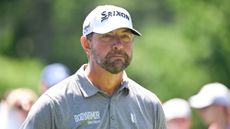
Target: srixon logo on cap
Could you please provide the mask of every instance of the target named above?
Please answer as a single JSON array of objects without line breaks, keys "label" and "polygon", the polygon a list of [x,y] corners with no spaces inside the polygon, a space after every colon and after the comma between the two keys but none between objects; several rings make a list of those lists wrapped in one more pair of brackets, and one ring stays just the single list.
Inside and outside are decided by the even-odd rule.
[{"label": "srixon logo on cap", "polygon": [[128,20],[129,20],[129,16],[126,14],[122,12],[118,11],[104,11],[100,14],[102,15],[101,19],[101,23],[102,22],[110,17],[117,16],[119,16]]}]

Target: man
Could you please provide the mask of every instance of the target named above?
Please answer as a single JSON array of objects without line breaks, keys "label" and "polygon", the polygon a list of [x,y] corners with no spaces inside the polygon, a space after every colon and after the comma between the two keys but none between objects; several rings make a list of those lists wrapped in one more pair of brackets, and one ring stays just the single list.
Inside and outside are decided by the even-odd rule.
[{"label": "man", "polygon": [[190,129],[191,127],[191,111],[189,103],[186,100],[178,98],[174,98],[167,101],[163,104],[163,107],[165,114],[167,122],[167,125],[168,129]]},{"label": "man", "polygon": [[220,83],[210,83],[205,85],[201,88],[201,89],[198,94],[195,95],[190,98],[190,104],[193,108],[198,109],[199,113],[204,121],[204,122],[208,127],[208,129],[230,129],[229,113],[230,103],[230,94],[228,88],[224,85]]},{"label": "man", "polygon": [[153,93],[145,89],[132,80],[128,78],[124,70],[130,63],[132,58],[132,46],[134,35],[140,36],[140,33],[133,28],[131,17],[125,9],[111,5],[104,5],[96,8],[87,16],[83,24],[83,34],[80,40],[83,48],[87,55],[88,59],[88,64],[84,64],[75,74],[48,90],[38,101],[33,107],[29,115],[21,129],[166,129],[164,114],[159,100]]}]

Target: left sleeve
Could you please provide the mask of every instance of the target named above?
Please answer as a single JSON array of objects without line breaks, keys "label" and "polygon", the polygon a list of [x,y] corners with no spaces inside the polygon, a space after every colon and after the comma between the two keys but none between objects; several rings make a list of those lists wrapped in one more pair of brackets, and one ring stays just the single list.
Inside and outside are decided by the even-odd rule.
[{"label": "left sleeve", "polygon": [[157,107],[155,111],[157,111],[155,113],[156,115],[155,119],[156,117],[155,124],[156,122],[155,126],[155,129],[167,129],[166,123],[166,119],[164,113],[161,103],[159,102],[156,107]]}]

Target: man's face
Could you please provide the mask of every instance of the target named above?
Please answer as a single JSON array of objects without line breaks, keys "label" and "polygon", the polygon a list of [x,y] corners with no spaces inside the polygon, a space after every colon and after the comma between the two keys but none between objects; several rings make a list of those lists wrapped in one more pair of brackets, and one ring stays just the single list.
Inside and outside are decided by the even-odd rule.
[{"label": "man's face", "polygon": [[90,43],[91,51],[90,56],[90,60],[91,60],[93,64],[94,62],[98,65],[103,68],[107,71],[113,74],[116,74],[122,71],[130,64],[132,57],[132,49],[133,35],[130,30],[126,29],[117,29],[115,30],[105,34],[100,34],[94,33],[91,39]]},{"label": "man's face", "polygon": [[214,122],[217,121],[219,114],[222,114],[220,113],[224,112],[224,108],[222,106],[213,104],[214,105],[210,105],[210,106],[197,110],[200,112],[202,118],[207,125],[209,125]]},{"label": "man's face", "polygon": [[173,118],[175,119],[170,119],[172,120],[167,121],[167,125],[168,129],[190,129],[191,125],[191,119],[189,118]]}]

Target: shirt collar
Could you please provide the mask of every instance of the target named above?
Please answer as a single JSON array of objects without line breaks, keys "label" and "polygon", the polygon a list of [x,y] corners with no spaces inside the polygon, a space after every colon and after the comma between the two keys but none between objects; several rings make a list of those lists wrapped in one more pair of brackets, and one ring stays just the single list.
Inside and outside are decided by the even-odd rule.
[{"label": "shirt collar", "polygon": [[[95,87],[85,74],[84,68],[88,65],[86,64],[85,64],[81,66],[79,70],[78,70],[76,74],[77,76],[78,81],[77,82],[79,85],[81,91],[84,97],[89,97],[94,95],[98,93],[98,92],[102,92],[96,87]],[[127,95],[129,92],[128,83],[129,77],[128,79],[127,75],[125,71],[123,73],[123,77],[122,81],[121,86],[118,90],[117,92],[123,92]]]},{"label": "shirt collar", "polygon": [[129,82],[128,84],[129,80],[129,79],[125,71],[123,71],[123,78],[121,84],[121,86],[118,90],[118,92],[124,92],[126,96],[127,94],[128,96],[129,90],[129,84],[128,86]]},{"label": "shirt collar", "polygon": [[95,95],[98,91],[99,93],[99,89],[93,86],[93,85],[86,75],[85,74],[84,69],[86,65],[85,63],[84,66],[83,64],[79,70],[78,70],[76,74],[77,76],[78,81],[77,82],[79,85],[81,91],[84,97],[89,97]]}]

